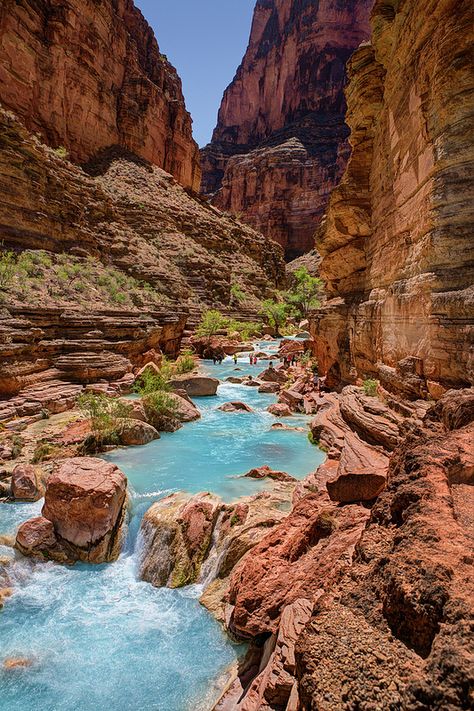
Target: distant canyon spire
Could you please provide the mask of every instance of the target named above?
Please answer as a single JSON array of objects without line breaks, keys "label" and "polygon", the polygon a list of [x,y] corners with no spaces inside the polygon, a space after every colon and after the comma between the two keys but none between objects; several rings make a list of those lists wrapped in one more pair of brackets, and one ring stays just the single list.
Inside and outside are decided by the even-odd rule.
[{"label": "distant canyon spire", "polygon": [[345,104],[346,62],[357,47],[370,37],[369,18],[373,0],[257,0],[248,48],[233,81],[225,91],[211,143],[202,150],[202,189],[220,209],[232,212],[282,245],[289,260],[310,250],[314,245],[314,234],[325,211],[331,191],[340,180],[349,156],[348,129],[345,123]]}]

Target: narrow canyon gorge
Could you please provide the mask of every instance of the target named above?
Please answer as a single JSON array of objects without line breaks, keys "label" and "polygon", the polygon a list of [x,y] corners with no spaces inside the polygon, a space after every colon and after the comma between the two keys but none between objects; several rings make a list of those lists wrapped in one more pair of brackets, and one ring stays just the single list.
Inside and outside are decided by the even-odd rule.
[{"label": "narrow canyon gorge", "polygon": [[473,7],[466,0],[256,0],[247,50],[231,84],[225,90],[211,142],[199,151],[178,73],[160,49],[142,2],[127,0],[3,0],[0,19],[0,711],[143,711],[468,711],[474,702],[474,247],[472,238],[473,116]]}]

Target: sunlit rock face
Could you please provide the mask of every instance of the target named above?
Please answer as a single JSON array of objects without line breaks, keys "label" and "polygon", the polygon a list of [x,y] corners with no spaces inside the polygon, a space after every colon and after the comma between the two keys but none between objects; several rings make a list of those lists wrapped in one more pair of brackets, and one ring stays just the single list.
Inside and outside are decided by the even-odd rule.
[{"label": "sunlit rock face", "polygon": [[218,207],[241,215],[245,221],[277,241],[284,247],[289,259],[311,250],[314,244],[313,234],[325,210],[330,193],[341,177],[349,155],[348,130],[344,120],[345,105],[344,92],[346,62],[356,47],[369,37],[369,15],[373,0],[257,0],[248,49],[233,81],[225,92],[211,143],[201,152],[203,173],[202,192],[213,196],[213,201]]},{"label": "sunlit rock face", "polygon": [[0,9],[0,70],[1,102],[25,121],[28,129],[39,134],[49,145],[65,147],[74,161],[84,163],[102,150],[118,144],[173,174],[183,186],[198,189],[200,180],[198,148],[192,137],[191,118],[186,110],[180,80],[175,70],[161,53],[151,28],[131,0],[73,0],[66,4],[58,0],[16,2],[6,0]]},{"label": "sunlit rock face", "polygon": [[316,246],[322,256],[321,275],[326,284],[328,300],[323,309],[312,318],[312,329],[319,363],[332,385],[369,377],[378,377],[386,388],[409,397],[440,397],[446,388],[464,386],[474,382],[472,342],[474,307],[469,169],[472,164],[472,79],[468,54],[471,28],[470,2],[432,2],[428,2],[421,13],[417,2],[376,2],[372,16],[373,42],[358,49],[349,63],[348,108],[347,122],[351,128],[352,156],[340,186],[332,194],[326,221],[319,233]]}]

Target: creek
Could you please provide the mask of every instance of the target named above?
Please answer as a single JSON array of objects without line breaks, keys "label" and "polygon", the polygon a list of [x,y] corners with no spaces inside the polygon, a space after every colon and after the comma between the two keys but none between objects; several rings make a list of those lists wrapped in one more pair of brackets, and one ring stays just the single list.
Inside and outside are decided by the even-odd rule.
[{"label": "creek", "polygon": [[[194,399],[202,414],[202,418],[145,446],[115,449],[104,457],[117,464],[128,477],[131,505],[127,539],[121,556],[115,563],[99,566],[81,564],[71,567],[20,559],[12,567],[17,587],[0,614],[0,711],[145,711],[206,711],[218,695],[217,681],[242,650],[230,641],[215,620],[197,601],[202,588],[194,585],[180,590],[157,589],[137,578],[137,563],[140,552],[139,526],[144,512],[153,502],[174,491],[212,491],[228,502],[269,485],[264,482],[238,477],[250,469],[265,464],[301,479],[323,462],[324,454],[309,443],[305,432],[270,429],[277,420],[300,426],[308,421],[303,415],[278,420],[265,410],[277,397],[258,393],[257,388],[224,382],[229,375],[259,374],[268,361],[250,367],[248,355],[242,354],[237,365],[229,358],[220,365],[205,362],[201,370],[222,380],[217,396]],[[42,501],[32,504],[0,504],[0,534],[13,534],[20,523],[41,511]],[[254,412],[222,412],[216,408],[230,400],[240,400],[251,406]],[[10,656],[32,659],[31,667],[6,671],[1,662]],[[276,343],[256,343],[256,350],[275,351]],[[0,555],[11,555],[11,549],[0,548]]]}]

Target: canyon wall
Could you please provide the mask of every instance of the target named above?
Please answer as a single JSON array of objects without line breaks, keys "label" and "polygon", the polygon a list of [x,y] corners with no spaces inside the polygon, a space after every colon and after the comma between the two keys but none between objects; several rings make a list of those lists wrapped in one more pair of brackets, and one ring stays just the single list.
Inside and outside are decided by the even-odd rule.
[{"label": "canyon wall", "polygon": [[172,173],[182,185],[198,190],[200,173],[198,148],[192,137],[191,118],[186,110],[180,80],[175,70],[160,52],[151,28],[131,0],[75,0],[65,3],[59,0],[25,1],[4,0],[0,8],[0,79],[2,104],[20,117],[30,131],[37,133],[52,147],[65,147],[73,161],[83,163],[110,146],[119,145]]},{"label": "canyon wall", "polygon": [[317,236],[317,248],[322,256],[321,275],[326,284],[327,304],[312,317],[312,330],[321,371],[328,375],[328,384],[335,386],[370,377],[379,379],[384,387],[408,397],[439,397],[445,388],[466,386],[474,382],[473,335],[474,299],[474,253],[472,239],[472,107],[473,79],[469,53],[472,46],[472,5],[466,1],[427,1],[422,12],[413,0],[378,0],[372,12],[373,40],[356,51],[349,63],[348,108],[347,121],[351,128],[352,156],[340,186],[332,193],[327,216]]},{"label": "canyon wall", "polygon": [[294,258],[314,247],[314,232],[326,208],[330,193],[341,177],[349,155],[348,130],[344,120],[345,104],[343,89],[346,77],[345,64],[355,48],[369,37],[369,14],[374,0],[305,0],[257,0],[248,49],[233,81],[225,92],[211,143],[201,151],[203,173],[202,190],[220,208],[242,216],[245,221],[284,246],[288,258]]}]

